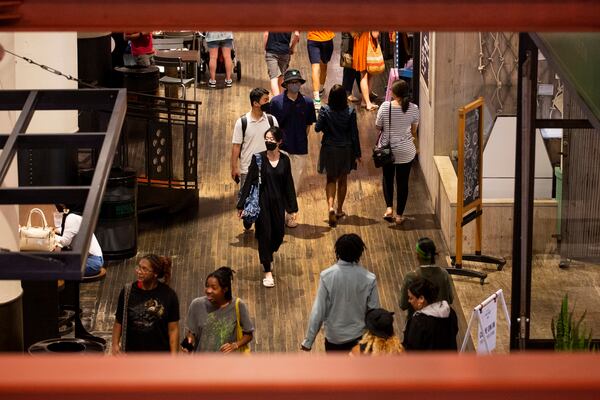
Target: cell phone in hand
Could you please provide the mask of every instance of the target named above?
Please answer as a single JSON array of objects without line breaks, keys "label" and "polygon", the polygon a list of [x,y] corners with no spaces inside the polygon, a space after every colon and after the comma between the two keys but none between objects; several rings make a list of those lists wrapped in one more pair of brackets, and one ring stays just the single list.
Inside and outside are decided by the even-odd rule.
[{"label": "cell phone in hand", "polygon": [[181,343],[181,347],[191,352],[195,351],[194,350],[194,345],[188,341],[187,336],[186,339],[185,337]]},{"label": "cell phone in hand", "polygon": [[236,175],[234,179],[237,184],[239,184],[240,180],[240,176],[238,175]]}]

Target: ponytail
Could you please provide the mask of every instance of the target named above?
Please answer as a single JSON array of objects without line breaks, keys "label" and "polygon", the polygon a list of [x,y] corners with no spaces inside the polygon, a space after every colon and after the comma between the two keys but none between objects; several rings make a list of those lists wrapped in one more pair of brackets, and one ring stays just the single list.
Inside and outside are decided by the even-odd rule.
[{"label": "ponytail", "polygon": [[153,254],[149,254],[142,257],[142,259],[148,260],[152,268],[158,279],[162,279],[165,284],[169,285],[171,279],[172,273],[172,262],[170,258],[166,256],[160,256]]},{"label": "ponytail", "polygon": [[401,103],[402,107],[402,111],[405,113],[407,112],[409,105],[410,102],[408,97],[403,97]]},{"label": "ponytail", "polygon": [[225,291],[224,295],[226,300],[232,300],[232,296],[231,283],[233,279],[233,275],[235,271],[229,267],[225,266],[222,266],[215,271],[211,273],[207,276],[205,286],[209,278],[215,278],[219,282],[219,286]]},{"label": "ponytail", "polygon": [[398,100],[402,107],[402,110],[405,114],[408,110],[410,102],[409,91],[409,87],[406,81],[399,79],[393,83],[391,89],[393,94]]}]

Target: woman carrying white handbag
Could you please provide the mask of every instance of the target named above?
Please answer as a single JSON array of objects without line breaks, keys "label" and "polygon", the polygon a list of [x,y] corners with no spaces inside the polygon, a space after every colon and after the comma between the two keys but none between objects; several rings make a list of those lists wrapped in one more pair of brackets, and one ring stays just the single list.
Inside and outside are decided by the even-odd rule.
[{"label": "woman carrying white handbag", "polygon": [[[74,238],[79,231],[82,221],[82,217],[76,214],[70,212],[69,208],[63,204],[54,204],[58,212],[55,216],[55,221],[58,231],[55,237],[57,244],[63,248],[70,246]],[[99,274],[104,262],[102,251],[95,235],[93,234],[89,249],[84,276],[93,276]]]}]

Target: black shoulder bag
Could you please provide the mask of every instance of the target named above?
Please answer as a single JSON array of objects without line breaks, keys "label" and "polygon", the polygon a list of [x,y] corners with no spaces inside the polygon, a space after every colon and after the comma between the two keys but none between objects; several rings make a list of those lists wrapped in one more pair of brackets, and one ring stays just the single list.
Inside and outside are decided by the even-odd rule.
[{"label": "black shoulder bag", "polygon": [[393,164],[395,160],[391,147],[391,138],[390,134],[391,128],[391,116],[392,104],[390,100],[389,105],[389,115],[388,122],[389,122],[387,130],[388,130],[388,138],[389,138],[387,146],[383,147],[378,146],[382,135],[385,130],[385,126],[380,133],[377,140],[377,143],[373,149],[372,157],[376,168],[382,167],[386,165]]}]

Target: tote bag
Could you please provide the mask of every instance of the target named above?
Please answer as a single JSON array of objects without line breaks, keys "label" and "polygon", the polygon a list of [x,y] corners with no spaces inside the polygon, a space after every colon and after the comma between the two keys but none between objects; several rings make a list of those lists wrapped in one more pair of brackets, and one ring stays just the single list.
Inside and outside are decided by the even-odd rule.
[{"label": "tote bag", "polygon": [[257,220],[260,213],[260,206],[259,201],[260,195],[261,173],[262,161],[262,157],[260,153],[256,153],[255,156],[256,162],[258,169],[258,181],[252,184],[249,194],[245,201],[243,210],[242,215],[243,220],[247,223],[253,223]]},{"label": "tote bag", "polygon": [[[56,244],[54,230],[48,226],[46,218],[42,210],[38,208],[34,208],[30,210],[26,226],[21,226],[19,229],[20,243],[20,251],[43,251],[47,252],[53,250]],[[43,225],[44,226],[32,226],[31,223],[32,216],[34,213],[40,215]]]},{"label": "tote bag", "polygon": [[369,45],[367,49],[367,57],[366,61],[367,67],[367,72],[372,75],[375,75],[383,73],[385,69],[385,65],[383,55],[379,44],[376,40],[376,48],[373,47],[373,40],[369,40]]}]

